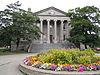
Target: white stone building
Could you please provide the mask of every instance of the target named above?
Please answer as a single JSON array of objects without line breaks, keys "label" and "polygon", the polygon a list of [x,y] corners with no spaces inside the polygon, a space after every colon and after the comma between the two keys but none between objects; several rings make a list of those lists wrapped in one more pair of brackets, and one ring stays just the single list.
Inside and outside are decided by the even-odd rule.
[{"label": "white stone building", "polygon": [[[43,34],[41,34],[41,35],[40,39],[36,40],[33,40],[28,50],[28,52],[36,52],[45,51],[51,49],[57,49],[66,48],[70,48],[74,46],[75,45],[73,45],[67,41],[66,42],[66,38],[70,37],[69,36],[69,34],[71,27],[69,25],[70,18],[66,15],[66,12],[60,10],[54,7],[50,7],[45,9],[44,9],[37,12],[33,13],[33,16],[35,16],[39,17],[39,20],[33,25],[36,25],[40,28],[41,32],[43,32]],[[20,49],[24,49],[22,48],[26,49],[27,45],[27,43],[23,44],[21,44],[20,47]],[[14,44],[12,48],[16,48],[14,46]]]},{"label": "white stone building", "polygon": [[37,12],[33,13],[33,15],[38,16],[40,20],[36,23],[38,27],[39,25],[41,32],[45,33],[43,34],[41,34],[41,38],[38,40],[36,41],[35,39],[34,43],[59,43],[65,41],[65,39],[69,37],[70,25],[69,27],[68,23],[70,20],[70,18],[66,16],[66,12],[60,10],[54,7],[51,7],[44,9]]}]

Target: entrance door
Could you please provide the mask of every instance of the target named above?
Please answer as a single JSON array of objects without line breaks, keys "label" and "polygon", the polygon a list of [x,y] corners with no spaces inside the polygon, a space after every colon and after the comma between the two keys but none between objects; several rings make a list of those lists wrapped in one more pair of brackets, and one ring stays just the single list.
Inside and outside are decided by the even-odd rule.
[{"label": "entrance door", "polygon": [[53,35],[50,35],[50,43],[53,43]]}]

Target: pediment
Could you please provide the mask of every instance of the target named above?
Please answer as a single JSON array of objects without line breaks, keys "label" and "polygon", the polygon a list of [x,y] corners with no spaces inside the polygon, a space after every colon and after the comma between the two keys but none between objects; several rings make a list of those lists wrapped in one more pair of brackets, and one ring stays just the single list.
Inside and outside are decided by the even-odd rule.
[{"label": "pediment", "polygon": [[53,15],[52,16],[56,15],[61,16],[66,16],[66,13],[65,12],[58,9],[54,7],[50,7],[45,9],[44,9],[34,13],[32,14],[39,16],[48,16],[51,15],[49,16]]}]

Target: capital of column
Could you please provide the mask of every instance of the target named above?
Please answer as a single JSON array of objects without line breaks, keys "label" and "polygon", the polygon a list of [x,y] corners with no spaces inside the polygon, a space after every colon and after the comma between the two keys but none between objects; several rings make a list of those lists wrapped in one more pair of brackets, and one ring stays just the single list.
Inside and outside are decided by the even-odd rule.
[{"label": "capital of column", "polygon": [[54,19],[54,21],[57,21],[57,19]]},{"label": "capital of column", "polygon": [[61,22],[64,22],[64,20],[61,20]]},{"label": "capital of column", "polygon": [[43,19],[40,19],[40,21],[43,21]]},{"label": "capital of column", "polygon": [[47,19],[47,21],[50,21],[50,19]]}]

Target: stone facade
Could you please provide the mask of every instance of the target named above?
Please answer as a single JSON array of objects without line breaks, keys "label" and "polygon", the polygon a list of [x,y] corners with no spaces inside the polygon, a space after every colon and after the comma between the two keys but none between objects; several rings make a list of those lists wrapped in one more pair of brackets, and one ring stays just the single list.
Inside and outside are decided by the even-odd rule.
[{"label": "stone facade", "polygon": [[[39,18],[39,20],[33,25],[36,25],[40,28],[41,32],[43,32],[43,34],[41,34],[41,35],[40,39],[36,40],[33,40],[28,50],[28,52],[38,52],[47,50],[55,48],[59,49],[62,48],[69,48],[73,46],[74,45],[72,45],[68,42],[65,43],[66,39],[67,38],[69,37],[69,33],[71,28],[69,25],[70,18],[68,16],[67,17],[65,12],[58,9],[54,7],[50,7],[45,9],[44,9],[37,12],[33,13],[34,16],[38,16]],[[23,44],[23,46],[27,46],[25,45]]]},{"label": "stone facade", "polygon": [[66,16],[66,13],[58,9],[53,7],[49,7],[49,8],[42,10],[38,12],[34,13],[34,15],[38,16],[40,20],[38,21],[37,21],[36,25],[40,27],[41,32],[45,33],[40,35],[42,36],[41,37],[39,41],[41,42],[39,43],[57,43],[61,42],[65,40],[65,38],[68,38],[69,36],[70,26],[68,24],[70,20],[70,18]]}]

